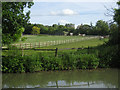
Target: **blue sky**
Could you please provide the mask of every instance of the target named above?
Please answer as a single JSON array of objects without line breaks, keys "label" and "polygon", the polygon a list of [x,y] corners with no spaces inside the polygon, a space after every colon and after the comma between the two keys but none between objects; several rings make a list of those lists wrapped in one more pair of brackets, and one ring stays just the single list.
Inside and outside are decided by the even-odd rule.
[{"label": "blue sky", "polygon": [[[30,10],[31,11],[30,18],[31,16],[30,21],[32,23],[37,23],[41,24],[46,25],[58,24],[59,23],[63,25],[67,23],[72,23],[76,25],[76,26],[82,24],[90,24],[90,22],[92,22],[94,26],[95,24],[98,20],[103,20],[107,21],[112,20],[112,17],[105,16],[105,12],[106,13],[108,12],[106,8],[105,9],[105,5],[108,9],[117,7],[116,2],[39,2],[35,1],[34,4]],[[28,9],[24,10],[27,11],[27,10]]]}]

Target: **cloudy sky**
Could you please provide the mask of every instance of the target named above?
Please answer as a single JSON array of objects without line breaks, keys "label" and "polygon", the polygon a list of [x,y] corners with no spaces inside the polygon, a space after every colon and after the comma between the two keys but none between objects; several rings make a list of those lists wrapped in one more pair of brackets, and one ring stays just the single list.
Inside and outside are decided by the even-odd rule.
[{"label": "cloudy sky", "polygon": [[[108,21],[113,19],[111,18],[113,17],[104,15],[109,12],[108,11],[106,8],[111,9],[111,8],[115,8],[117,7],[116,2],[115,0],[109,0],[109,2],[104,0],[103,2],[102,0],[98,2],[98,0],[97,1],[93,0],[90,2],[90,0],[89,1],[89,3],[87,0],[81,1],[83,0],[79,1],[75,0],[74,1],[70,0],[65,2],[65,0],[63,1],[61,0],[56,2],[53,0],[52,0],[48,2],[47,0],[41,1],[38,2],[38,0],[34,0],[34,4],[30,10],[31,11],[30,20],[31,23],[37,23],[47,25],[58,24],[58,23],[62,24],[71,23],[75,24],[76,26],[82,24],[90,24],[91,21],[95,26],[95,24],[97,21],[98,20],[103,20]],[[24,10],[27,11],[27,10],[28,9]],[[111,12],[110,14],[112,14]]]}]

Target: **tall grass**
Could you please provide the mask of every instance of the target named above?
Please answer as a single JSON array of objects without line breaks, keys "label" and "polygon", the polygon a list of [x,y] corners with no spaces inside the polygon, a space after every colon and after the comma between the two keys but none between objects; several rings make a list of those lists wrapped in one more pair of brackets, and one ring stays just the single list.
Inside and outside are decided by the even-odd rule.
[{"label": "tall grass", "polygon": [[[39,53],[41,52],[35,53],[34,53],[31,55],[27,55],[21,56],[21,52],[19,52],[12,50],[14,51],[8,51],[8,55],[10,53],[12,53],[8,56],[3,57],[2,71],[5,72],[31,72],[40,71],[57,70],[64,70],[81,69],[88,69],[97,68],[99,63],[99,58],[98,60],[97,55],[92,54],[88,54],[88,52],[84,53],[78,52],[80,51],[74,52],[69,52],[59,53],[59,54],[56,58],[53,54],[49,55],[45,53]],[[17,52],[16,54],[14,53]]]}]

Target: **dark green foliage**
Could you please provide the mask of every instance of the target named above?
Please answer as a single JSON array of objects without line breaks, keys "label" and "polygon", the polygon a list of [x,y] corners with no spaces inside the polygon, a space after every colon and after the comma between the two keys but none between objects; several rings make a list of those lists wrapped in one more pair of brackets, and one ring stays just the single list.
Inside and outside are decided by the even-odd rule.
[{"label": "dark green foliage", "polygon": [[119,50],[120,44],[120,40],[119,42],[120,38],[120,1],[117,2],[118,6],[118,9],[114,9],[114,14],[113,18],[116,23],[117,24],[111,24],[110,27],[110,32],[111,30],[110,34],[110,38],[108,43],[106,44],[109,46],[105,46],[103,49],[104,52],[103,53],[101,49],[101,56],[100,56],[102,59],[100,63],[100,66],[103,65],[106,67],[107,66],[111,67],[115,67],[119,68],[120,67],[119,63],[120,65],[120,59],[119,61],[120,55],[120,48]]},{"label": "dark green foliage", "polygon": [[89,35],[91,31],[91,29],[92,29],[90,25],[85,24],[83,25],[79,25],[76,30],[76,34],[80,33],[81,34],[85,34]]},{"label": "dark green foliage", "polygon": [[21,36],[24,31],[24,30],[23,26],[24,28],[30,18],[29,15],[30,15],[30,11],[28,11],[25,15],[23,12],[25,7],[26,7],[30,8],[33,4],[33,2],[2,2],[2,37],[3,35],[2,42],[4,44],[9,44],[16,41],[20,39]]},{"label": "dark green foliage", "polygon": [[96,58],[94,54],[82,54],[84,55],[80,55],[79,60],[80,58],[79,62],[80,62],[79,68],[82,69],[90,69],[97,68],[99,64],[99,59],[97,57]]},{"label": "dark green foliage", "polygon": [[25,31],[22,33],[27,34],[31,34],[32,30],[33,24],[29,23],[25,26]]},{"label": "dark green foliage", "polygon": [[114,9],[114,14],[113,18],[114,20],[117,24],[118,25],[113,24],[111,27],[112,30],[109,43],[111,44],[109,45],[115,45],[119,44],[120,46],[120,40],[119,42],[120,36],[120,1],[117,2],[119,8],[118,9]]},{"label": "dark green foliage", "polygon": [[[44,53],[32,53],[34,54],[29,56],[27,55],[22,56],[21,53],[22,55],[21,51],[16,49],[16,50],[12,50],[10,49],[7,54],[7,55],[3,57],[2,70],[4,72],[32,72],[44,70],[44,71],[53,70],[63,70],[80,69],[90,69],[97,68],[99,63],[99,61],[96,55],[92,54],[87,54],[89,52],[85,52],[87,53],[85,54],[83,54],[78,51],[74,53],[75,52],[65,52],[60,54],[56,57],[52,55],[48,55]],[[15,49],[15,47],[13,48]]]},{"label": "dark green foliage", "polygon": [[99,34],[97,35],[109,35],[109,31],[110,33],[108,23],[102,20],[98,20],[96,24],[96,28]]},{"label": "dark green foliage", "polygon": [[[115,8],[114,19],[117,23],[119,26],[120,24],[120,8],[116,9]],[[117,2],[119,8],[120,5],[120,1]]]},{"label": "dark green foliage", "polygon": [[75,25],[73,24],[60,25],[54,24],[51,26],[47,26],[40,24],[31,24],[29,23],[25,28],[24,34],[31,34],[32,30],[33,27],[36,26],[39,28],[40,28],[40,33],[42,34],[57,35],[64,35],[65,32],[69,33],[67,34],[70,35],[70,33],[73,33],[73,35],[83,34],[90,35],[108,35],[110,34],[109,30],[108,23],[102,20],[98,20],[95,26],[94,27],[91,22],[91,25],[85,24],[78,25],[76,29],[75,30]]},{"label": "dark green foliage", "polygon": [[99,49],[99,54],[100,62],[99,67],[118,67],[119,60],[117,58],[119,57],[117,53],[119,52],[117,52],[118,50],[118,46],[117,45],[111,46],[105,45],[107,46],[104,45],[102,46],[100,46]]},{"label": "dark green foliage", "polygon": [[118,43],[118,34],[119,36],[118,31],[118,25],[116,24],[111,24],[110,27],[110,35],[108,44],[113,45],[119,44]]},{"label": "dark green foliage", "polygon": [[[82,69],[96,69],[97,67],[104,68],[114,67],[118,67],[120,62],[119,63],[119,58],[118,54],[119,54],[118,50],[118,46],[117,45],[111,46],[104,44],[105,45],[95,47],[93,48],[94,47],[87,49],[78,49],[77,51],[65,52],[58,53],[58,54],[55,58],[54,54],[49,54],[44,52],[40,53],[41,52],[32,53],[32,55],[26,55],[22,56],[22,52],[15,47],[9,47],[9,51],[8,52],[7,51],[5,56],[3,56],[2,67],[2,71],[5,72],[31,72],[40,71],[57,70],[65,70]],[[15,50],[12,50],[13,49]]]},{"label": "dark green foliage", "polygon": [[23,37],[22,36],[21,41],[25,41],[27,38],[28,37]]},{"label": "dark green foliage", "polygon": [[3,67],[2,65],[2,71],[5,72],[25,72],[24,69],[23,62],[23,58],[19,56],[9,56],[5,57],[1,60],[3,61],[2,63]]}]

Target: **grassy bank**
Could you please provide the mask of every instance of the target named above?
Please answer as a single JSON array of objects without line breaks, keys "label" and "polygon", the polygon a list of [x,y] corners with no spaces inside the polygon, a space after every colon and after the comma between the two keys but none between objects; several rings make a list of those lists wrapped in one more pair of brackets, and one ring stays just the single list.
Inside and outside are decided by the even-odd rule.
[{"label": "grassy bank", "polygon": [[72,51],[59,52],[56,58],[53,52],[32,52],[31,50],[32,54],[31,55],[27,54],[23,56],[20,54],[22,53],[21,51],[16,49],[17,50],[10,50],[8,51],[6,56],[4,56],[2,60],[3,62],[2,71],[5,72],[32,72],[41,71],[58,70],[65,70],[82,69],[87,69],[104,68],[114,67],[116,66],[118,62],[116,62],[118,57],[117,58],[117,54],[116,50],[118,49],[117,46],[111,46],[101,45],[103,46],[99,46],[92,48],[88,49],[84,49],[80,50]]},{"label": "grassy bank", "polygon": [[3,64],[2,71],[5,72],[33,72],[38,71],[55,70],[65,70],[80,69],[84,69],[97,68],[99,63],[99,61],[95,55],[91,53],[92,54],[83,53],[85,54],[78,52],[80,51],[75,52],[71,51],[73,52],[69,52],[59,53],[56,58],[55,56],[51,54],[41,53],[37,52],[39,53],[33,53],[33,55],[24,55],[22,58],[21,53],[19,50],[15,50],[17,51],[13,51],[11,55],[11,50],[9,53],[8,51],[8,56],[3,57]]}]

